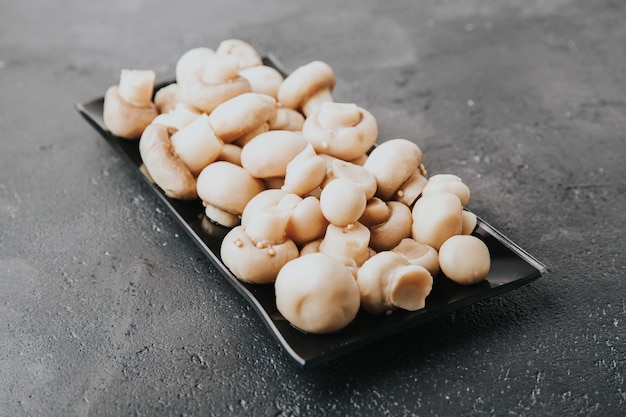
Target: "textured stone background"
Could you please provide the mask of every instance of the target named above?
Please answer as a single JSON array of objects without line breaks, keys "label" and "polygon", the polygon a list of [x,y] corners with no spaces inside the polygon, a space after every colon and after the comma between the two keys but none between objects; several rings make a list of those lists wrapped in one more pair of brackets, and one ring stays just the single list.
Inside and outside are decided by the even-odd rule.
[{"label": "textured stone background", "polygon": [[[28,0],[2,3],[0,10],[0,416],[170,415],[175,416],[272,415],[277,416],[348,415],[431,416],[520,415],[617,416],[626,410],[626,288],[624,231],[626,200],[626,2],[619,0],[485,0],[294,2],[268,1],[66,1],[62,3]],[[177,57],[193,46],[210,46],[233,36],[249,41],[261,52],[273,52],[289,70],[317,58],[330,63],[338,74],[337,99],[355,101],[372,112],[380,123],[381,140],[404,136],[421,145],[429,173],[455,173],[472,187],[471,208],[550,267],[551,272],[529,286],[445,316],[315,369],[301,369],[278,345],[240,295],[222,278],[132,170],[73,110],[74,103],[102,95],[123,68],[152,68],[162,78],[171,77]]]}]

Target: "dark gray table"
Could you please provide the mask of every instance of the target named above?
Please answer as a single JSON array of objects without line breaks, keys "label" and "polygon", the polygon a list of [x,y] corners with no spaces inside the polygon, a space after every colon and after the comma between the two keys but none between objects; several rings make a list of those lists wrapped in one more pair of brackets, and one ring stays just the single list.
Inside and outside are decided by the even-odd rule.
[{"label": "dark gray table", "polygon": [[[626,2],[615,0],[475,1],[225,2],[87,2],[72,0],[60,4],[42,1],[4,2],[0,10],[0,416],[168,415],[177,416],[269,415],[282,416],[342,415],[437,416],[502,415],[541,416],[554,415],[619,416],[626,410],[626,294],[623,233],[626,220]],[[289,70],[317,58],[332,64],[339,78],[335,94],[339,101],[355,101],[372,112],[379,120],[381,140],[403,136],[421,145],[429,173],[457,173],[472,187],[471,208],[548,265],[552,271],[531,285],[472,306],[358,350],[348,356],[312,369],[301,368],[282,350],[245,301],[221,276],[135,173],[73,109],[74,103],[102,95],[124,67],[153,68],[161,79],[172,75],[177,57],[193,46],[216,47],[221,40],[234,37],[247,40],[263,52],[273,52]]]}]

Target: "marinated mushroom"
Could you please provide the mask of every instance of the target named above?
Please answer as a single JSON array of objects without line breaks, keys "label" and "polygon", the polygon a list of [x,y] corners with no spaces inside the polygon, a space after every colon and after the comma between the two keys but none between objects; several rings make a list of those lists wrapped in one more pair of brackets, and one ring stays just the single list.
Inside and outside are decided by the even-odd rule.
[{"label": "marinated mushroom", "polygon": [[463,208],[460,199],[455,194],[444,192],[420,197],[415,204],[412,211],[413,222],[412,227],[412,238],[420,242],[428,244],[438,250],[443,243],[445,241],[452,236],[461,234],[463,225]]},{"label": "marinated mushroom", "polygon": [[375,176],[377,183],[377,190],[376,195],[385,201],[390,199],[419,167],[422,161],[422,151],[416,144],[406,139],[397,138],[399,139],[392,139],[382,143],[372,150],[363,166],[371,172]]},{"label": "marinated mushroom", "polygon": [[331,155],[346,161],[355,159],[366,153],[374,144],[378,135],[378,126],[375,118],[370,112],[352,103],[345,103],[325,102],[320,105],[319,110],[308,115],[302,128],[304,138],[311,143],[317,152]]},{"label": "marinated mushroom", "polygon": [[411,264],[423,266],[425,268],[430,272],[433,277],[437,276],[440,270],[438,252],[432,247],[426,244],[417,241],[411,238],[405,238],[395,247],[390,250],[403,255]]},{"label": "marinated mushroom", "polygon": [[220,254],[223,262],[238,279],[252,284],[268,284],[274,282],[280,270],[288,262],[299,256],[298,248],[292,240],[285,237],[284,231],[288,217],[287,211],[274,207],[259,210],[252,218],[246,227],[239,225],[230,230],[224,238],[221,245]]},{"label": "marinated mushroom", "polygon": [[228,39],[222,41],[215,50],[216,53],[229,55],[236,58],[240,69],[245,69],[251,67],[261,66],[263,64],[261,56],[253,46],[243,40],[237,39]]},{"label": "marinated mushroom", "polygon": [[179,86],[179,97],[181,101],[205,113],[210,113],[220,104],[232,98],[247,92],[251,92],[251,87],[247,79],[241,77],[238,73],[239,69],[237,59],[229,55],[213,53],[206,56],[204,60],[200,75],[196,76],[199,70],[195,68],[189,71],[189,74],[185,74],[184,79],[177,82]]},{"label": "marinated mushroom", "polygon": [[231,143],[252,132],[256,131],[255,135],[259,133],[258,129],[269,130],[269,121],[276,117],[276,100],[268,95],[250,92],[244,93],[229,99],[218,105],[208,117],[217,135],[226,143]]},{"label": "marinated mushroom", "polygon": [[320,197],[320,205],[325,218],[332,224],[341,227],[347,226],[358,221],[365,209],[367,202],[362,188],[357,184],[346,178],[338,178],[327,184],[322,190]]},{"label": "marinated mushroom", "polygon": [[313,253],[290,261],[279,272],[275,282],[276,305],[279,312],[295,327],[305,332],[318,334],[335,332],[345,327],[354,320],[358,312],[360,303],[359,291],[353,276],[347,267],[333,257],[320,253]]},{"label": "marinated mushroom", "polygon": [[471,235],[457,235],[451,237],[444,242],[439,250],[439,261],[441,270],[448,278],[461,285],[469,285],[477,283],[485,279],[490,270],[491,262],[489,250],[486,244],[478,237]]},{"label": "marinated mushroom", "polygon": [[104,96],[103,111],[103,120],[106,127],[112,134],[125,139],[135,140],[141,137],[144,130],[158,114],[157,108],[152,100],[156,75],[152,70],[133,70],[123,69],[121,73],[119,83],[108,88]]},{"label": "marinated mushroom", "polygon": [[255,137],[242,148],[241,158],[242,166],[251,174],[257,178],[265,178],[282,177],[286,176],[287,164],[306,148],[307,143],[298,132],[274,130],[263,133]]},{"label": "marinated mushroom", "polygon": [[302,196],[307,194],[321,185],[326,176],[326,162],[322,157],[318,156],[312,146],[309,144],[287,164],[284,181],[283,188],[289,192]]},{"label": "marinated mushroom", "polygon": [[145,129],[139,141],[139,149],[141,158],[145,167],[153,181],[162,189],[167,196],[179,199],[193,199],[197,198],[196,184],[196,179],[187,166],[175,153],[171,144],[170,138],[175,129],[159,124],[150,124]]},{"label": "marinated mushroom", "polygon": [[322,61],[313,61],[296,69],[285,78],[278,91],[277,97],[282,107],[290,108],[302,112],[306,117],[318,109],[322,102],[333,102],[332,92],[336,82],[334,71],[328,64]]},{"label": "marinated mushroom", "polygon": [[252,198],[264,190],[262,181],[252,176],[242,167],[225,161],[216,161],[205,167],[200,173],[197,179],[197,192],[205,207],[205,213],[211,220],[228,227],[232,227],[240,223],[240,217],[245,207]]},{"label": "marinated mushroom", "polygon": [[415,311],[425,307],[425,301],[432,289],[433,279],[429,271],[424,267],[412,264],[403,256],[397,253],[389,251],[384,251],[376,254],[363,263],[357,273],[357,284],[360,292],[361,306],[370,313],[375,314],[389,313],[398,308],[410,311]]}]

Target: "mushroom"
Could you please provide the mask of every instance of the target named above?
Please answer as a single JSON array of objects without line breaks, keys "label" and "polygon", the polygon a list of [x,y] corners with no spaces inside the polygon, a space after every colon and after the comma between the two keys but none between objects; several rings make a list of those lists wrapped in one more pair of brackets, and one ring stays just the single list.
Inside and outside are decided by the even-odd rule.
[{"label": "mushroom", "polygon": [[412,206],[422,193],[422,191],[428,182],[428,179],[423,175],[421,170],[418,167],[410,176],[398,189],[395,194],[395,200],[400,202],[410,207]]},{"label": "mushroom", "polygon": [[160,124],[150,124],[145,129],[139,141],[139,149],[141,158],[145,167],[153,181],[162,189],[167,196],[178,199],[193,199],[197,198],[196,184],[196,179],[184,162],[176,155],[171,145],[170,136],[176,130]]},{"label": "mushroom", "polygon": [[334,101],[332,95],[332,91],[336,82],[336,78],[333,70],[327,63],[320,61],[313,61],[298,68],[285,78],[278,91],[277,97],[282,106],[300,111],[306,116],[311,114],[318,109],[321,103]]},{"label": "mushroom", "polygon": [[282,130],[301,131],[304,124],[305,119],[303,115],[299,112],[292,109],[279,107],[276,112],[276,117],[270,121],[270,130]]},{"label": "mushroom", "polygon": [[461,234],[463,225],[463,208],[460,200],[455,194],[444,192],[420,197],[415,204],[412,211],[413,222],[412,227],[412,238],[420,242],[428,244],[438,250],[443,243],[445,241],[452,236]]},{"label": "mushroom", "polygon": [[335,332],[345,327],[354,320],[358,312],[360,303],[359,291],[355,281],[348,268],[335,258],[321,253],[313,253],[290,261],[279,272],[275,282],[276,305],[279,312],[295,327],[305,332],[318,334]]},{"label": "mushroom", "polygon": [[371,255],[369,244],[370,238],[370,229],[357,222],[344,227],[340,227],[332,224],[329,224],[322,240],[319,246],[319,251],[330,255],[340,259],[352,259],[357,266],[362,265]]},{"label": "mushroom", "polygon": [[108,88],[104,96],[103,111],[103,120],[106,127],[112,134],[125,139],[136,139],[140,138],[144,130],[158,114],[155,104],[151,101],[154,89],[156,74],[150,70],[136,70],[123,69],[121,73],[118,85],[114,85]]},{"label": "mushroom", "polygon": [[247,143],[242,149],[241,158],[242,166],[255,177],[260,178],[284,177],[286,175],[287,165],[301,152],[305,149],[307,143],[298,132],[274,130],[266,132],[257,136]]},{"label": "mushroom", "polygon": [[376,179],[373,174],[362,166],[336,158],[332,157],[326,159],[327,163],[327,174],[325,182],[326,183],[338,178],[345,178],[350,180],[361,187],[365,194],[366,199],[369,200],[375,195],[377,186]]},{"label": "mushroom", "polygon": [[444,242],[439,250],[439,261],[441,270],[448,278],[461,285],[469,285],[477,283],[485,279],[490,270],[491,262],[489,250],[486,244],[478,237],[471,235],[457,235],[451,237]]},{"label": "mushroom", "polygon": [[405,182],[419,167],[422,161],[422,151],[416,144],[406,139],[397,138],[399,139],[392,139],[382,143],[372,150],[363,166],[371,172],[376,177],[377,185],[377,190],[376,195],[384,200],[389,200]]},{"label": "mushroom", "polygon": [[205,167],[200,173],[197,179],[197,192],[205,207],[205,214],[212,220],[227,227],[232,227],[240,223],[240,217],[247,203],[264,189],[262,181],[250,175],[244,168],[226,161],[216,161]]},{"label": "mushroom", "polygon": [[212,127],[206,114],[202,114],[186,126],[179,130],[171,136],[171,142],[175,152],[180,159],[186,164],[194,175],[198,175],[202,169],[217,159],[221,152],[224,145],[221,139],[217,137]]},{"label": "mushroom", "polygon": [[283,75],[279,71],[272,67],[265,65],[255,65],[257,66],[252,66],[239,70],[239,75],[247,79],[251,86],[252,92],[266,94],[276,99],[277,97],[278,90],[284,79]]},{"label": "mushroom", "polygon": [[241,94],[226,101],[217,106],[209,116],[209,119],[217,135],[226,143],[231,143],[247,134],[256,130],[258,135],[258,129],[261,128],[265,131],[269,129],[269,121],[275,117],[276,113],[276,100],[268,95],[250,92]]},{"label": "mushroom", "polygon": [[318,153],[325,153],[347,161],[355,159],[366,153],[374,144],[378,135],[378,126],[375,118],[371,113],[353,103],[343,103],[325,102],[320,105],[319,110],[308,115],[302,128],[303,136],[312,144]]},{"label": "mushroom", "polygon": [[226,54],[236,58],[240,69],[259,66],[263,64],[261,56],[253,46],[243,40],[237,39],[228,39],[221,42],[216,49],[215,52],[219,54]]},{"label": "mushroom", "polygon": [[279,201],[278,206],[289,208],[289,219],[285,232],[298,246],[305,244],[323,237],[328,225],[328,222],[322,213],[319,200],[311,196],[302,198],[294,194],[288,194]]},{"label": "mushroom", "polygon": [[477,216],[473,213],[467,210],[463,210],[462,215],[463,224],[461,234],[468,235],[472,233],[476,228],[478,221]]},{"label": "mushroom", "polygon": [[288,194],[287,191],[280,189],[265,189],[249,200],[244,209],[241,216],[241,225],[245,227],[257,211],[274,206],[278,205],[282,198]]},{"label": "mushroom", "polygon": [[470,191],[468,186],[464,183],[463,183],[461,178],[452,174],[438,174],[430,177],[427,182],[422,191],[422,195],[426,196],[442,192],[449,192],[458,196],[463,206],[466,206],[470,198]]},{"label": "mushroom", "polygon": [[205,63],[207,58],[215,53],[215,51],[209,48],[203,47],[196,47],[188,50],[178,59],[175,69],[175,76],[178,85],[187,83],[202,77]]},{"label": "mushroom", "polygon": [[322,190],[320,197],[320,203],[322,212],[325,218],[332,224],[341,227],[347,226],[358,221],[365,209],[367,201],[362,188],[357,184],[346,178],[338,178],[327,184]]},{"label": "mushroom", "polygon": [[363,263],[357,273],[357,284],[360,292],[361,306],[370,313],[375,314],[389,313],[398,308],[410,311],[415,311],[425,307],[425,301],[432,289],[433,279],[429,271],[424,267],[412,264],[403,256],[397,253],[389,251],[384,251],[376,254]]},{"label": "mushroom", "polygon": [[398,245],[391,249],[391,251],[403,255],[411,264],[423,266],[425,268],[430,272],[433,277],[436,277],[440,269],[438,252],[432,247],[426,244],[417,241],[411,238],[404,238]]},{"label": "mushroom", "polygon": [[200,75],[196,74],[200,71],[196,68],[189,70],[189,74],[184,74],[183,79],[178,81],[179,89],[179,97],[181,101],[205,113],[210,113],[220,104],[232,98],[244,93],[252,91],[249,82],[244,78],[238,75],[238,63],[236,58],[229,55],[212,53],[206,56],[204,60]]},{"label": "mushroom", "polygon": [[324,159],[317,155],[311,144],[309,144],[287,164],[286,169],[283,188],[289,192],[302,196],[307,194],[321,185],[326,176],[326,163]]},{"label": "mushroom", "polygon": [[230,230],[224,238],[221,245],[220,254],[223,262],[238,279],[252,284],[268,284],[275,281],[278,273],[285,264],[299,256],[298,249],[293,241],[285,237],[284,232],[289,213],[284,209],[273,207],[257,211],[246,227],[239,225]]},{"label": "mushroom", "polygon": [[384,215],[380,216],[369,215],[358,220],[370,229],[370,247],[377,251],[390,250],[399,244],[403,239],[411,236],[412,230],[412,214],[410,209],[402,203],[395,201],[384,202],[380,199],[374,198],[367,204],[365,212],[368,212],[367,206],[371,208],[370,212],[373,211],[380,213],[384,206]]},{"label": "mushroom", "polygon": [[241,155],[242,149],[238,145],[232,144],[224,144],[221,152],[217,159],[218,160],[226,161],[241,166]]},{"label": "mushroom", "polygon": [[179,130],[183,128],[200,116],[200,114],[190,107],[182,103],[177,103],[174,108],[166,113],[162,113],[155,117],[152,122],[162,124],[166,126],[175,128]]},{"label": "mushroom", "polygon": [[154,95],[154,102],[156,106],[157,110],[159,114],[168,113],[174,110],[177,105],[180,101],[178,97],[178,92],[179,88],[178,84],[175,82],[163,87],[156,91]]}]

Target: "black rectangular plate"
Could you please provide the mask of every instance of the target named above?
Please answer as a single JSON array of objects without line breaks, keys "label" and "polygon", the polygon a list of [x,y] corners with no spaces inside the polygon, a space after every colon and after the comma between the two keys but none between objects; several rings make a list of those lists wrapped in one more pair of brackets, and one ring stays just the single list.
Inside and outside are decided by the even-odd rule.
[{"label": "black rectangular plate", "polygon": [[[390,315],[375,316],[361,311],[352,323],[340,331],[332,334],[318,335],[306,334],[292,327],[276,309],[273,285],[251,285],[238,280],[220,260],[220,250],[222,239],[229,229],[214,224],[207,220],[200,201],[184,201],[169,198],[143,174],[142,163],[138,148],[138,141],[125,140],[112,135],[105,126],[102,117],[104,97],[75,104],[75,108],[126,161],[135,167],[139,176],[145,180],[175,218],[223,275],[243,296],[258,314],[280,344],[302,366],[314,366],[338,357],[365,345],[463,307],[523,286],[539,278],[548,269],[523,249],[480,218],[474,233],[482,238],[489,248],[492,260],[490,273],[482,283],[470,286],[457,285],[443,276],[436,277],[432,291],[427,299],[425,308],[415,312],[397,311]],[[281,65],[273,56],[266,55],[263,62],[286,74]],[[173,81],[158,83],[157,90]]]}]

